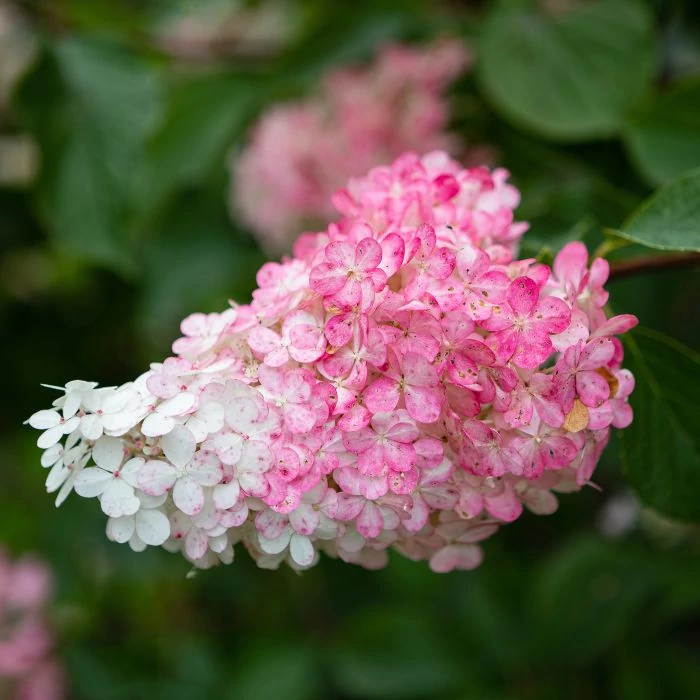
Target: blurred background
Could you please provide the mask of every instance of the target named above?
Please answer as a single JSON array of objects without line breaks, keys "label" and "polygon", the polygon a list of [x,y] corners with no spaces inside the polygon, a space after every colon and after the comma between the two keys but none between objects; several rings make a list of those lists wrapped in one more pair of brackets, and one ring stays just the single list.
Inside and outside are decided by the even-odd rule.
[{"label": "blurred background", "polygon": [[[478,570],[441,575],[394,555],[387,570],[370,572],[328,559],[306,573],[259,571],[241,550],[235,564],[190,576],[185,560],[152,548],[141,554],[105,540],[103,516],[93,504],[74,497],[58,512],[44,489],[35,435],[21,422],[54,398],[39,382],[62,385],[73,377],[120,385],[168,353],[181,317],[249,298],[258,265],[287,246],[256,237],[256,219],[237,198],[243,153],[264,136],[256,122],[282,102],[321,99],[328,73],[351,66],[369,72],[389,43],[398,42],[427,51],[439,41],[456,41],[466,53],[460,69],[441,93],[452,152],[465,161],[507,166],[524,197],[517,216],[532,223],[522,252],[546,260],[568,240],[583,239],[595,249],[656,187],[700,163],[700,3],[668,0],[560,0],[480,2],[449,0],[62,0],[0,2],[0,315],[6,403],[0,405],[0,546],[15,558],[32,551],[52,567],[55,591],[48,613],[67,682],[65,697],[80,700],[232,699],[411,698],[510,700],[542,698],[639,700],[700,697],[700,530],[642,507],[622,475],[615,438],[595,475],[600,488],[561,498],[559,511],[549,518],[527,515],[485,545],[486,561]],[[614,280],[609,287],[614,308],[697,349],[700,344],[700,280],[693,270],[660,270]],[[270,208],[287,206],[264,177],[244,184]],[[297,232],[322,222],[299,204]],[[644,254],[631,245],[611,254],[611,260]],[[398,120],[409,99],[400,91],[392,104]],[[280,161],[294,137],[293,129],[279,140]],[[15,698],[0,679],[0,698]]]}]

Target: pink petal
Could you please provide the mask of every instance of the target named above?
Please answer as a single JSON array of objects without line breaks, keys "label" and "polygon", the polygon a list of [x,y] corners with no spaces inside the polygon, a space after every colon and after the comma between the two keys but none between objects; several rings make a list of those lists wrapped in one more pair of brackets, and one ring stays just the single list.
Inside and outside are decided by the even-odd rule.
[{"label": "pink petal", "polygon": [[604,403],[609,397],[610,388],[606,379],[595,371],[581,371],[576,376],[576,388],[578,395],[583,403],[589,407],[597,407]]},{"label": "pink petal", "polygon": [[405,398],[406,408],[411,417],[415,420],[422,423],[432,423],[438,420],[441,414],[442,401],[442,397],[439,390],[412,386],[406,386],[405,391]]},{"label": "pink petal", "polygon": [[254,351],[264,355],[280,348],[282,344],[280,335],[268,328],[258,326],[250,331],[248,337],[248,344]]},{"label": "pink petal", "polygon": [[508,288],[506,295],[506,299],[511,308],[519,314],[526,316],[530,314],[537,304],[539,297],[539,286],[530,278],[525,276],[514,279]]},{"label": "pink petal", "polygon": [[371,539],[377,537],[381,532],[383,525],[383,517],[378,507],[373,502],[365,502],[364,508],[357,518],[356,525],[358,531],[364,538]]},{"label": "pink petal", "polygon": [[546,297],[538,303],[533,316],[537,321],[539,327],[551,334],[557,334],[566,330],[570,323],[571,319],[571,312],[568,306],[560,299],[553,297]]},{"label": "pink petal", "polygon": [[316,415],[312,408],[308,406],[297,404],[286,404],[283,410],[286,425],[290,432],[297,434],[301,434],[309,432],[314,426],[316,422]]},{"label": "pink petal", "polygon": [[382,247],[373,238],[365,238],[358,243],[356,249],[354,267],[361,271],[368,271],[377,267],[382,259]]},{"label": "pink petal", "polygon": [[395,274],[401,267],[403,263],[405,251],[405,244],[403,239],[397,233],[392,233],[382,239],[381,243],[382,253],[382,259],[379,267],[385,273],[388,278]]},{"label": "pink petal", "polygon": [[381,377],[376,380],[365,390],[364,397],[365,406],[373,413],[392,411],[398,403],[400,397],[400,393],[398,383],[393,379],[386,377]]},{"label": "pink petal", "polygon": [[567,244],[561,249],[554,260],[553,269],[556,276],[559,281],[570,281],[577,287],[584,274],[588,263],[588,252],[586,246],[582,243],[575,241]]},{"label": "pink petal", "polygon": [[592,337],[596,337],[612,335],[619,335],[624,333],[633,328],[638,324],[638,320],[636,316],[629,314],[622,314],[610,318],[593,332]]},{"label": "pink petal", "polygon": [[455,569],[464,570],[470,570],[479,566],[483,560],[483,553],[481,549],[474,545],[450,545],[443,548],[434,554],[429,561],[429,565],[431,570],[437,573],[446,573]]}]

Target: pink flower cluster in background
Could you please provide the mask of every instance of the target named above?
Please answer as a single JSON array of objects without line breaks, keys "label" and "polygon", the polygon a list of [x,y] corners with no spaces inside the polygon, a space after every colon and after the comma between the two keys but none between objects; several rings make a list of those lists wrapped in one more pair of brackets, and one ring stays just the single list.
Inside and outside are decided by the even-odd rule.
[{"label": "pink flower cluster in background", "polygon": [[454,153],[460,144],[457,137],[446,132],[450,116],[449,105],[443,94],[448,86],[470,64],[470,57],[462,41],[446,40],[423,48],[395,45],[383,49],[373,65],[366,68],[336,70],[328,74],[316,96],[303,100],[282,104],[266,112],[254,128],[251,143],[234,163],[233,196],[236,208],[267,251],[272,254],[288,253],[300,232],[326,226],[335,215],[330,196],[351,177],[363,174],[373,167],[390,161],[405,151],[443,149]]},{"label": "pink flower cluster in background", "polygon": [[0,697],[9,700],[59,700],[64,697],[63,673],[60,666],[52,656],[54,641],[52,630],[46,619],[47,606],[51,593],[51,574],[42,562],[29,557],[14,562],[0,549]]},{"label": "pink flower cluster in background", "polygon": [[320,233],[301,235],[292,258],[260,268],[251,304],[185,318],[171,356],[128,385],[103,389],[90,382],[69,382],[51,408],[34,414],[28,423],[43,431],[38,440],[49,491],[56,491],[58,504],[74,489],[82,497],[97,497],[107,518],[107,537],[140,550],[151,544],[180,552],[198,568],[233,560],[235,544],[241,543],[261,567],[274,568],[284,561],[299,570],[316,564],[319,552],[370,568],[384,566],[391,548],[440,572],[477,567],[483,557],[479,543],[527,510],[548,515],[558,508],[555,493],[575,491],[588,484],[613,427],[625,428],[633,418],[627,401],[635,380],[622,366],[623,348],[616,336],[635,325],[634,316],[605,317],[607,263],[599,258],[590,265],[584,245],[570,242],[556,257],[553,268],[515,255],[527,225],[513,220],[519,196],[502,169],[462,168],[441,151],[419,156],[409,153],[350,182],[333,199],[343,218]]}]

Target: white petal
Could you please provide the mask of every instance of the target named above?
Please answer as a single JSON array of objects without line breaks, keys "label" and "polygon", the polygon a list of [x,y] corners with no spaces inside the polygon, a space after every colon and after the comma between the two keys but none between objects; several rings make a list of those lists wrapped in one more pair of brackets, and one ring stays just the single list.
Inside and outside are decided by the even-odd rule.
[{"label": "white petal", "polygon": [[158,510],[140,510],[135,517],[137,536],[147,545],[158,546],[167,540],[170,535],[170,523],[166,515]]},{"label": "white petal", "polygon": [[138,411],[126,411],[115,414],[103,416],[103,424],[105,430],[112,434],[121,435],[127,432],[139,423],[145,411],[140,410]]},{"label": "white petal", "polygon": [[224,420],[224,408],[220,403],[212,402],[200,407],[197,413],[197,416],[204,421],[210,433],[211,432],[216,432],[222,428]]},{"label": "white petal", "polygon": [[103,426],[101,417],[94,414],[89,414],[82,417],[80,423],[80,428],[81,432],[86,439],[92,440],[96,440],[100,438],[103,432]]},{"label": "white petal", "polygon": [[263,552],[270,554],[276,554],[280,553],[286,549],[290,542],[291,532],[289,529],[285,529],[280,535],[273,539],[268,539],[262,536],[259,537],[260,546]]},{"label": "white petal", "polygon": [[99,438],[93,447],[92,457],[94,462],[103,469],[110,472],[116,471],[123,461],[124,455],[124,448],[122,440],[112,437],[103,436]]},{"label": "white petal", "polygon": [[228,537],[224,534],[218,536],[209,538],[209,546],[212,551],[218,554],[224,551],[228,545]]},{"label": "white petal", "polygon": [[304,567],[309,566],[313,563],[315,552],[312,542],[309,538],[298,534],[294,534],[291,539],[290,544],[290,553],[293,560],[299,565]]},{"label": "white petal", "polygon": [[177,477],[177,473],[173,466],[166,462],[159,460],[149,460],[140,468],[138,476],[138,487],[146,494],[150,496],[159,496],[167,492],[174,484]]},{"label": "white petal", "polygon": [[102,408],[105,413],[115,414],[124,410],[129,404],[135,393],[131,390],[127,389],[118,389],[106,396],[102,402]]},{"label": "white petal", "polygon": [[203,442],[209,434],[209,431],[204,421],[196,414],[187,420],[186,426],[191,432],[197,443]]},{"label": "white petal", "polygon": [[74,477],[71,475],[63,484],[58,493],[55,502],[55,506],[58,507],[64,502],[73,489],[74,483]]},{"label": "white petal", "polygon": [[112,478],[111,482],[106,487],[100,499],[102,509],[105,514],[115,518],[136,513],[140,507],[141,503],[134,493],[134,489],[121,479],[117,478]]},{"label": "white petal", "polygon": [[45,483],[47,492],[52,493],[59,489],[66,479],[71,475],[72,471],[66,467],[61,462],[57,462],[51,469],[48,475]]},{"label": "white petal", "polygon": [[103,493],[109,484],[114,481],[114,477],[108,472],[100,468],[92,467],[83,470],[76,476],[75,483],[75,490],[80,496],[88,498],[96,497]]},{"label": "white petal", "polygon": [[196,447],[196,442],[194,437],[190,430],[185,427],[177,424],[169,433],[162,438],[161,442],[161,446],[165,455],[171,463],[178,467],[183,467],[188,464],[194,455]]},{"label": "white petal", "polygon": [[223,470],[220,462],[215,453],[205,450],[201,450],[195,456],[188,469],[189,474],[199,483],[204,486],[216,486],[220,481],[223,474]]},{"label": "white petal", "polygon": [[129,541],[129,545],[133,552],[143,552],[146,548],[146,544],[139,538],[137,534],[134,534]]},{"label": "white petal", "polygon": [[272,455],[267,445],[261,441],[257,440],[248,440],[243,446],[241,458],[239,464],[239,469],[248,473],[260,473],[267,472],[272,466],[273,460]]},{"label": "white petal", "polygon": [[75,391],[80,392],[88,391],[97,387],[99,383],[90,381],[80,380],[70,380],[65,386],[66,392],[71,392]]},{"label": "white petal", "polygon": [[59,459],[63,453],[63,449],[60,444],[55,444],[43,452],[40,462],[43,468],[47,468],[53,466]]},{"label": "white petal", "polygon": [[44,449],[50,448],[58,442],[64,435],[62,425],[58,425],[48,429],[39,436],[36,443],[39,448]]},{"label": "white petal", "polygon": [[134,516],[125,516],[118,518],[110,518],[107,523],[106,533],[109,540],[120,543],[124,543],[129,541],[133,534],[135,529],[135,523]]},{"label": "white petal", "polygon": [[81,393],[77,391],[71,391],[66,394],[63,406],[63,415],[64,419],[68,419],[74,416],[81,406]]},{"label": "white petal", "polygon": [[177,480],[173,492],[173,500],[176,506],[184,513],[191,516],[197,514],[202,510],[204,503],[204,496],[202,488],[191,476],[186,476]]},{"label": "white petal", "polygon": [[66,434],[72,433],[78,429],[81,423],[81,418],[75,416],[65,421],[62,425],[63,433]]},{"label": "white petal", "polygon": [[172,430],[175,425],[175,421],[171,418],[155,412],[147,416],[143,422],[142,427],[142,433],[148,437],[157,437],[166,434]]},{"label": "white petal", "polygon": [[35,429],[44,430],[55,427],[61,423],[61,416],[56,410],[40,410],[32,415],[27,421],[28,424]]},{"label": "white petal", "polygon": [[189,392],[181,392],[175,396],[162,402],[157,408],[157,412],[166,416],[177,416],[185,414],[195,406],[197,400],[195,395]]},{"label": "white petal", "polygon": [[192,528],[188,534],[185,541],[185,550],[188,556],[193,560],[198,560],[206,554],[208,547],[208,538],[204,532],[198,528]]},{"label": "white petal", "polygon": [[212,498],[206,494],[203,508],[200,512],[192,516],[192,521],[196,527],[197,527],[208,532],[218,526],[218,513],[214,505]]},{"label": "white petal", "polygon": [[234,480],[229,483],[216,486],[213,493],[213,501],[217,508],[221,510],[226,510],[234,506],[238,501],[240,494],[240,486],[237,480]]},{"label": "white petal", "polygon": [[233,433],[224,433],[217,435],[214,439],[214,444],[217,454],[223,463],[229,465],[236,464],[241,457],[243,441],[240,435]]},{"label": "white petal", "polygon": [[157,508],[163,505],[167,499],[167,492],[157,496],[146,495],[143,491],[137,491],[136,495],[141,502],[141,507],[146,509]]},{"label": "white petal", "polygon": [[145,460],[141,458],[133,458],[126,462],[119,471],[119,476],[127,483],[134,488],[138,488],[138,476],[141,469],[145,463]]}]

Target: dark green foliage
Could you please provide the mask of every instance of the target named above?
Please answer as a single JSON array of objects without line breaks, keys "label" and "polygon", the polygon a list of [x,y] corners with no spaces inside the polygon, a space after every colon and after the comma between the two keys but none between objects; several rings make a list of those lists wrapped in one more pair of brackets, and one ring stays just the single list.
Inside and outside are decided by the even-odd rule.
[{"label": "dark green foliage", "polygon": [[[139,555],[105,540],[103,515],[90,503],[74,497],[57,513],[45,492],[33,434],[20,423],[51,398],[39,381],[59,384],[77,377],[117,385],[165,354],[183,315],[247,299],[263,256],[248,233],[228,213],[228,160],[243,143],[254,118],[275,101],[310,93],[326,70],[343,62],[365,60],[388,39],[423,40],[447,31],[473,43],[479,65],[453,88],[454,125],[469,144],[490,143],[524,195],[518,216],[531,222],[522,253],[548,260],[567,241],[577,239],[610,252],[611,262],[700,248],[700,13],[695,3],[630,0],[503,0],[496,2],[409,0],[283,0],[290,33],[281,44],[240,55],[228,44],[196,57],[155,41],[156,29],[200,2],[59,0],[21,3],[38,43],[37,56],[0,112],[1,135],[31,134],[41,154],[39,176],[26,188],[0,184],[0,312],[7,391],[1,410],[0,544],[14,552],[37,550],[54,565],[58,583],[54,614],[75,700],[435,698],[441,700],[684,700],[700,696],[700,530],[699,422],[700,281],[696,270],[649,272],[611,282],[611,303],[617,313],[637,313],[645,329],[629,334],[626,363],[637,377],[634,425],[612,441],[594,478],[603,489],[562,496],[560,511],[549,517],[527,516],[486,545],[486,562],[477,571],[441,576],[396,555],[387,570],[371,573],[329,559],[305,574],[259,571],[241,549],[233,566],[186,577],[184,560],[153,549]],[[603,507],[631,486],[646,504],[676,521],[648,510],[632,533],[612,541],[597,526]],[[224,0],[206,0],[209,9],[228,5]],[[270,0],[240,2],[254,9]]]}]

